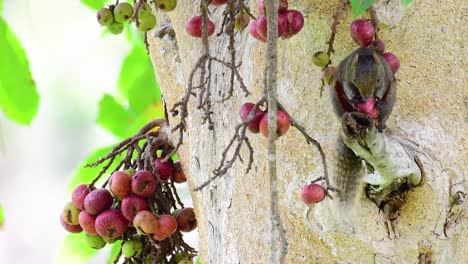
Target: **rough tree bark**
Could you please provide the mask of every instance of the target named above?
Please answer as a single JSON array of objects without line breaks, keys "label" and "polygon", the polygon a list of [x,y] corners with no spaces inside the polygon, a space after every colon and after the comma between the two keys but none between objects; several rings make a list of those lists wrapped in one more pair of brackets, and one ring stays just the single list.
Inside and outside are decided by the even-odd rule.
[{"label": "rough tree bark", "polygon": [[[401,62],[401,68],[397,74],[398,84],[397,104],[387,126],[398,130],[419,145],[427,176],[422,186],[409,191],[407,199],[394,223],[396,238],[390,239],[377,207],[363,193],[354,209],[355,217],[352,233],[340,228],[342,222],[336,209],[336,200],[327,199],[323,202],[309,208],[300,201],[299,191],[307,182],[323,175],[319,154],[313,147],[308,146],[300,133],[293,129],[277,141],[279,207],[289,246],[285,263],[461,263],[468,258],[466,219],[466,183],[468,135],[468,37],[466,29],[468,22],[468,4],[463,1],[443,1],[430,0],[414,2],[404,13],[399,1],[381,1],[376,7],[378,18],[387,25],[383,26],[379,35],[385,42],[387,50],[396,54]],[[198,217],[200,238],[200,254],[204,263],[268,263],[270,230],[269,185],[267,174],[266,139],[260,135],[249,137],[255,150],[255,160],[251,173],[245,174],[245,164],[239,162],[223,176],[202,190],[192,194]],[[290,2],[290,8],[300,10],[305,16],[305,27],[298,35],[278,43],[278,100],[322,145],[333,172],[334,146],[340,125],[332,110],[327,90],[320,96],[320,69],[312,65],[311,58],[316,51],[325,49],[336,1],[319,1],[299,0]],[[201,121],[201,115],[196,108],[196,99],[190,103],[189,126],[184,144],[179,152],[192,188],[208,179],[219,162],[221,153],[233,134],[235,125],[239,123],[238,110],[241,104],[248,101],[256,102],[262,95],[265,45],[250,37],[246,31],[236,36],[237,53],[242,65],[240,71],[251,93],[247,99],[239,89],[231,100],[213,104],[215,130],[211,131]],[[201,41],[185,34],[184,23],[190,17],[198,13],[199,1],[179,1],[177,9],[167,15],[158,14],[159,26],[170,22],[175,32],[175,38],[167,36],[159,40],[152,31],[148,36],[151,56],[164,97],[169,107],[181,98],[194,63],[201,54]],[[344,22],[339,25],[333,60],[336,64],[356,47],[349,38],[348,27],[353,18],[348,10],[342,17]],[[214,84],[213,99],[220,102],[229,84],[229,72],[221,66],[213,64]],[[227,36],[210,37],[211,52],[228,59]],[[223,7],[211,9],[211,15],[218,27],[221,23]],[[252,8],[255,1],[249,1]],[[177,117],[169,119],[174,123]]]}]

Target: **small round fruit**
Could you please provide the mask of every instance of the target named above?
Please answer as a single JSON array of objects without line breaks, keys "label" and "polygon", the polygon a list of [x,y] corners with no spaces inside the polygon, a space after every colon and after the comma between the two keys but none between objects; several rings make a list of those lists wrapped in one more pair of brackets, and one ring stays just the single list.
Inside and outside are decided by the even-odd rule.
[{"label": "small round fruit", "polygon": [[123,32],[124,26],[123,24],[115,21],[114,21],[107,27],[109,31],[109,32],[115,35],[117,35]]},{"label": "small round fruit", "polygon": [[84,201],[86,196],[93,190],[95,190],[95,187],[88,188],[89,185],[85,184],[81,184],[76,187],[75,188],[72,193],[72,202],[74,205],[76,207],[81,210],[84,210]]},{"label": "small round fruit", "polygon": [[[202,26],[203,25],[201,16],[194,16],[187,21],[185,25],[185,29],[188,34],[194,37],[202,38]],[[215,26],[213,22],[208,18],[207,19],[207,30],[208,36],[210,36],[214,33],[215,29]]]},{"label": "small round fruit", "polygon": [[140,197],[135,195],[131,195],[124,198],[121,203],[121,210],[123,215],[128,221],[132,222],[134,219],[137,213],[141,211],[148,210],[148,205],[146,201],[143,197]]},{"label": "small round fruit", "polygon": [[78,217],[80,213],[80,210],[74,206],[72,202],[70,202],[66,204],[63,210],[64,221],[71,225],[77,225],[79,224]]},{"label": "small round fruit", "polygon": [[226,4],[228,1],[229,0],[213,0],[211,3],[212,5],[216,5],[217,6]]},{"label": "small round fruit", "polygon": [[155,176],[150,172],[145,170],[141,170],[136,172],[134,176],[132,178],[131,184],[132,192],[137,195],[144,197],[149,197],[154,193],[156,186],[156,181]]},{"label": "small round fruit", "polygon": [[123,171],[116,171],[111,175],[109,183],[109,188],[112,193],[117,197],[119,198],[123,198],[130,194],[131,192],[131,178],[128,174]]},{"label": "small round fruit", "polygon": [[158,220],[159,227],[158,228],[155,233],[155,234],[162,235],[171,236],[177,229],[177,222],[176,218],[171,215],[159,215]]},{"label": "small round fruit", "polygon": [[390,66],[391,69],[394,74],[399,70],[400,66],[400,62],[396,55],[393,54],[393,53],[387,52],[389,53],[385,53],[382,55],[383,57],[387,62]]},{"label": "small round fruit", "polygon": [[138,18],[138,24],[137,26],[138,30],[143,31],[141,32],[146,32],[152,29],[156,26],[157,21],[155,16],[151,14],[152,15],[149,15],[141,17]]},{"label": "small round fruit", "polygon": [[127,231],[128,227],[128,223],[126,219],[125,219],[120,211],[116,209],[110,209],[103,212],[97,216],[95,224],[96,230],[98,234],[104,238],[114,239],[119,237],[123,235]]},{"label": "small round fruit", "polygon": [[304,18],[301,12],[296,10],[288,10],[283,13],[278,16],[280,16],[284,17],[287,22],[287,26],[286,29],[281,36],[285,39],[289,38],[295,35],[301,31],[304,25]]},{"label": "small round fruit", "polygon": [[102,8],[98,11],[97,15],[97,19],[100,25],[101,24],[103,26],[109,26],[113,21],[114,20],[112,11],[111,11],[107,8]]},{"label": "small round fruit", "polygon": [[262,37],[258,34],[257,27],[258,19],[251,21],[249,25],[249,31],[250,35],[257,39],[258,40],[263,41],[261,42],[266,42],[266,39]]},{"label": "small round fruit", "polygon": [[114,20],[120,23],[123,23],[131,20],[134,11],[132,5],[128,3],[124,2],[122,2],[117,5],[117,7],[116,5],[113,11],[114,15]]},{"label": "small round fruit", "polygon": [[67,231],[71,233],[79,233],[83,231],[82,227],[79,225],[71,225],[66,222],[65,221],[63,217],[63,212],[60,216],[60,221],[63,228]]},{"label": "small round fruit", "polygon": [[[278,12],[281,13],[287,10],[288,6],[288,0],[279,0]],[[257,7],[260,14],[264,14],[264,0],[258,0],[257,3]]]},{"label": "small round fruit", "polygon": [[85,240],[86,242],[91,248],[96,249],[102,249],[107,244],[101,236],[97,235],[92,235],[86,234],[85,236]]},{"label": "small round fruit", "polygon": [[336,70],[337,69],[333,66],[329,66],[323,71],[322,80],[325,85],[329,85],[331,81]]},{"label": "small round fruit", "polygon": [[329,62],[330,60],[328,54],[324,52],[320,51],[314,54],[312,60],[314,65],[319,66],[317,67],[322,67],[326,66]]},{"label": "small round fruit", "polygon": [[235,16],[235,27],[234,25],[235,30],[239,31],[243,31],[249,24],[250,20],[250,16],[246,13],[244,12],[240,12],[239,14]]},{"label": "small round fruit", "polygon": [[173,182],[178,183],[183,183],[187,181],[186,175],[185,174],[179,161],[177,162],[175,162],[174,165],[175,168],[172,173],[171,178]]},{"label": "small round fruit", "polygon": [[[257,19],[257,32],[259,36],[265,39],[267,39],[267,19],[265,16],[261,16],[261,17]],[[288,24],[287,21],[287,17],[280,15],[278,17],[278,37],[280,37],[286,30]]]},{"label": "small round fruit", "polygon": [[109,238],[103,237],[103,239],[106,243],[111,244],[115,243],[118,239],[119,238]]},{"label": "small round fruit", "polygon": [[156,6],[161,10],[165,12],[167,12],[171,11],[175,9],[177,5],[177,0],[156,0]]},{"label": "small round fruit", "polygon": [[79,215],[79,223],[85,232],[86,233],[90,235],[96,235],[97,233],[95,227],[96,216],[90,214],[85,211],[81,211]]},{"label": "small round fruit", "polygon": [[166,181],[170,179],[172,174],[172,168],[170,163],[168,162],[163,162],[161,158],[156,158],[154,163],[155,163],[156,172],[158,173],[161,180],[162,181]]},{"label": "small round fruit", "polygon": [[[259,128],[260,122],[265,113],[265,112],[260,109],[257,107],[254,118],[252,120],[247,126],[250,132],[255,133],[259,133]],[[239,111],[239,115],[242,121],[246,121],[253,108],[255,107],[255,104],[251,103],[245,103],[240,107]]]},{"label": "small round fruit", "polygon": [[87,212],[92,215],[97,215],[104,211],[108,209],[112,206],[113,200],[112,196],[108,190],[103,188],[99,188],[101,189],[96,189],[89,193],[86,197],[84,201],[84,207],[86,211]]},{"label": "small round fruit", "polygon": [[187,207],[178,212],[176,217],[177,225],[178,229],[183,232],[189,232],[193,230],[197,227],[197,220],[193,208],[189,208]]},{"label": "small round fruit", "polygon": [[147,2],[143,3],[141,2],[137,2],[134,6],[135,13],[137,13],[138,18],[141,18],[145,16],[152,15],[152,10],[151,6]]},{"label": "small round fruit", "polygon": [[385,51],[385,43],[380,39],[375,39],[372,44],[372,45],[376,51],[377,52],[380,54],[383,54]]},{"label": "small round fruit", "polygon": [[139,211],[133,220],[133,224],[139,234],[143,234],[146,235],[155,233],[159,226],[158,220],[154,214],[148,211]]},{"label": "small round fruit", "polygon": [[126,258],[139,257],[141,254],[143,250],[143,245],[140,239],[135,238],[125,242],[122,247],[122,253]]},{"label": "small round fruit", "polygon": [[321,202],[325,197],[325,190],[321,185],[313,183],[314,184],[309,184],[304,187],[303,188],[301,192],[301,197],[304,203],[309,204]]},{"label": "small round fruit", "polygon": [[373,27],[372,23],[367,20],[363,19],[358,19],[354,21],[353,21],[350,27],[350,32],[352,37],[358,42],[361,47],[365,47],[369,46],[372,42],[374,37],[375,31],[374,27]]},{"label": "small round fruit", "polygon": [[154,239],[158,241],[162,241],[169,237],[170,236],[162,234],[154,233],[153,236]]},{"label": "small round fruit", "polygon": [[[288,116],[285,112],[277,110],[277,127],[276,132],[278,137],[279,137],[285,134],[289,129],[291,124]],[[261,134],[267,138],[268,138],[268,114],[265,114],[262,119],[259,126]]]}]

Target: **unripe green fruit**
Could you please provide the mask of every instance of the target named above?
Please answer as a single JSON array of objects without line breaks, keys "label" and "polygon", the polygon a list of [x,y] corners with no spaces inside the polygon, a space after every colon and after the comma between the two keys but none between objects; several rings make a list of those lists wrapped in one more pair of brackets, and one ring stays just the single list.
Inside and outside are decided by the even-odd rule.
[{"label": "unripe green fruit", "polygon": [[102,8],[98,11],[97,16],[98,22],[103,26],[108,26],[113,22],[114,18],[112,12],[107,8]]},{"label": "unripe green fruit", "polygon": [[81,210],[80,210],[74,206],[72,202],[70,202],[66,204],[63,210],[63,218],[65,222],[71,225],[77,225],[79,224],[78,217]]},{"label": "unripe green fruit", "polygon": [[109,244],[113,244],[114,243],[119,239],[117,238],[112,238],[106,237],[102,237],[105,242]]},{"label": "unripe green fruit", "polygon": [[327,53],[320,51],[316,53],[315,53],[312,59],[313,63],[317,66],[322,67],[326,66],[329,62],[329,57]]},{"label": "unripe green fruit", "polygon": [[123,2],[121,3],[120,3],[115,7],[113,11],[114,13],[114,17],[115,21],[120,22],[118,23],[123,23],[128,21],[131,20],[134,10],[133,12],[133,7],[129,3]]},{"label": "unripe green fruit", "polygon": [[145,16],[152,15],[152,9],[150,5],[151,4],[145,3],[140,3],[140,2],[135,5],[135,9],[137,13],[137,16],[140,18]]},{"label": "unripe green fruit", "polygon": [[240,12],[235,18],[235,30],[239,31],[243,31],[248,25],[250,21],[250,17],[247,13],[243,12]]},{"label": "unripe green fruit", "polygon": [[161,10],[165,12],[167,12],[171,11],[175,9],[177,5],[177,0],[156,0],[155,2],[157,7]]},{"label": "unripe green fruit", "polygon": [[112,24],[107,27],[110,32],[115,35],[119,34],[123,32],[124,26],[123,24],[115,21],[113,21]]},{"label": "unripe green fruit", "polygon": [[85,239],[87,243],[90,247],[95,249],[99,249],[103,248],[107,244],[101,236],[97,235],[92,235],[86,234],[85,237]]},{"label": "unripe green fruit", "polygon": [[333,76],[334,73],[336,69],[334,66],[329,66],[323,71],[322,80],[325,85],[329,85]]},{"label": "unripe green fruit", "polygon": [[138,239],[134,238],[134,239],[127,241],[126,241],[122,247],[122,253],[125,257],[129,258],[134,257],[139,257],[141,254],[143,250],[143,246],[142,242]]},{"label": "unripe green fruit", "polygon": [[147,15],[149,16],[139,17],[138,19],[138,23],[139,23],[137,27],[139,31],[146,32],[150,30],[156,26],[156,17],[153,15]]}]

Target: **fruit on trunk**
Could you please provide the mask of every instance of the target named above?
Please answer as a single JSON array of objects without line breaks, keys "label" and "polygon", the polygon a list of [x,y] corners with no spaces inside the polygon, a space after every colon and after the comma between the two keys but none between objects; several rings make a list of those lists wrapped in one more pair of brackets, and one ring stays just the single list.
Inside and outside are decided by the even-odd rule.
[{"label": "fruit on trunk", "polygon": [[157,20],[155,15],[151,14],[150,15],[140,16],[138,18],[137,28],[142,32],[146,32],[152,29],[156,26]]},{"label": "fruit on trunk", "polygon": [[[283,135],[287,132],[290,127],[291,124],[288,116],[285,112],[278,110],[277,113],[277,127],[276,132],[278,137],[282,136]],[[261,120],[259,128],[262,135],[268,138],[268,114],[266,113]]]},{"label": "fruit on trunk", "polygon": [[385,51],[385,43],[380,39],[375,39],[372,44],[372,45],[376,51],[380,54],[383,54]]},{"label": "fruit on trunk", "polygon": [[144,197],[149,197],[154,193],[156,186],[156,180],[154,176],[151,172],[145,170],[141,170],[136,172],[134,176],[132,177],[131,186],[132,192],[137,195]]},{"label": "fruit on trunk", "polygon": [[78,217],[80,213],[80,210],[74,206],[72,202],[70,202],[66,204],[63,210],[63,215],[64,221],[71,225],[77,225],[79,224]]},{"label": "fruit on trunk", "polygon": [[176,218],[171,215],[159,215],[158,218],[158,222],[159,226],[155,233],[156,234],[160,236],[171,236],[177,229],[177,222]]},{"label": "fruit on trunk", "polygon": [[108,26],[107,27],[109,31],[109,32],[115,35],[119,34],[123,32],[124,26],[123,24],[115,21],[114,21]]},{"label": "fruit on trunk", "polygon": [[321,67],[322,67],[326,66],[329,62],[330,60],[328,54],[324,52],[320,51],[314,54],[312,60],[314,65]]},{"label": "fruit on trunk", "polygon": [[[265,114],[266,113],[257,107],[254,118],[252,120],[247,126],[250,132],[255,133],[259,133],[259,128],[260,122],[262,118]],[[242,121],[246,121],[248,117],[255,105],[254,103],[245,103],[240,107],[239,111],[239,115]]]},{"label": "fruit on trunk", "polygon": [[372,42],[374,37],[375,31],[374,27],[373,27],[372,23],[367,20],[363,19],[358,19],[354,21],[353,21],[350,27],[351,36],[358,42],[361,47],[365,47],[369,46]]},{"label": "fruit on trunk", "polygon": [[109,188],[112,193],[117,197],[119,198],[123,198],[130,194],[131,192],[131,178],[128,174],[123,171],[116,171],[111,175],[109,183]]},{"label": "fruit on trunk", "polygon": [[382,55],[383,57],[387,62],[390,66],[391,69],[394,74],[399,70],[400,66],[400,62],[396,55],[393,54],[393,53],[387,52],[389,53],[385,53]]},{"label": "fruit on trunk", "polygon": [[235,27],[234,25],[235,30],[239,31],[243,31],[249,24],[250,20],[250,16],[245,12],[240,12],[235,18]]},{"label": "fruit on trunk", "polygon": [[332,66],[328,66],[323,72],[322,79],[325,85],[329,85],[336,70],[336,67]]},{"label": "fruit on trunk", "polygon": [[183,170],[182,169],[181,163],[179,161],[174,163],[174,169],[171,176],[172,181],[176,183],[183,183],[187,181],[186,176]]},{"label": "fruit on trunk", "polygon": [[165,12],[169,12],[175,9],[177,5],[177,0],[156,0],[155,2],[157,7],[161,10]]},{"label": "fruit on trunk", "polygon": [[96,216],[92,215],[85,211],[81,211],[79,215],[79,223],[80,225],[87,234],[92,235],[96,235],[97,233],[95,226]]},{"label": "fruit on trunk", "polygon": [[156,170],[159,175],[161,180],[164,181],[166,181],[170,179],[172,174],[172,168],[170,163],[169,162],[165,162],[161,161],[164,159],[160,158],[156,158],[155,161],[155,166]]},{"label": "fruit on trunk", "polygon": [[148,211],[142,211],[138,212],[133,220],[133,224],[139,234],[143,234],[146,235],[155,233],[159,226],[158,220],[154,214]]},{"label": "fruit on trunk", "polygon": [[86,234],[85,236],[85,240],[88,245],[92,248],[97,249],[102,249],[107,244],[101,236],[97,235],[92,235]]},{"label": "fruit on trunk", "polygon": [[88,188],[89,185],[85,184],[81,184],[77,186],[76,186],[72,193],[72,202],[74,205],[76,207],[81,210],[84,210],[84,201],[86,196],[93,190],[95,190],[95,187]]},{"label": "fruit on trunk", "polygon": [[186,207],[188,208],[184,208],[179,212],[178,212],[176,217],[177,225],[178,229],[183,232],[189,232],[193,230],[197,227],[197,220],[193,208]]},{"label": "fruit on trunk", "polygon": [[[185,29],[188,34],[194,37],[202,38],[202,26],[203,25],[201,16],[194,16],[187,21],[185,25]],[[210,36],[214,33],[215,29],[215,26],[213,22],[208,18],[207,19],[207,30],[208,36]]]},{"label": "fruit on trunk", "polygon": [[295,35],[301,31],[304,25],[304,18],[301,12],[296,10],[288,10],[278,16],[282,17],[287,21],[287,25],[285,30],[281,36],[285,39],[289,38]]},{"label": "fruit on trunk", "polygon": [[121,207],[121,211],[123,215],[128,221],[132,222],[138,212],[146,210],[149,208],[145,198],[134,195],[129,195],[122,200]]},{"label": "fruit on trunk", "polygon": [[67,231],[71,233],[78,233],[82,232],[83,229],[82,228],[80,225],[71,225],[66,222],[65,221],[63,217],[63,212],[60,216],[60,221],[63,228]]},{"label": "fruit on trunk", "polygon": [[117,6],[116,5],[113,11],[114,16],[114,20],[120,23],[123,23],[128,21],[131,20],[134,11],[132,5],[128,3],[124,2],[120,2]]},{"label": "fruit on trunk", "polygon": [[127,231],[128,227],[128,223],[120,211],[116,209],[110,209],[103,212],[97,216],[95,223],[95,227],[98,234],[104,238],[113,239],[117,238],[123,235]]},{"label": "fruit on trunk", "polygon": [[111,207],[113,202],[113,199],[110,193],[107,189],[101,188],[100,189],[96,189],[89,193],[86,197],[84,201],[84,207],[86,211],[87,212],[92,215],[97,215]]},{"label": "fruit on trunk", "polygon": [[325,197],[325,190],[322,186],[318,184],[312,183],[313,184],[309,184],[304,187],[303,188],[301,192],[301,197],[304,203],[309,204],[321,202]]},{"label": "fruit on trunk", "polygon": [[111,11],[107,8],[102,8],[98,11],[97,15],[97,19],[100,25],[101,24],[103,26],[109,26],[113,21],[114,20],[112,11]]},{"label": "fruit on trunk", "polygon": [[[288,7],[288,1],[286,0],[279,0],[278,12],[281,12],[279,13],[286,11]],[[265,7],[264,6],[264,0],[258,0],[257,3],[258,12],[261,14],[264,14]]]},{"label": "fruit on trunk", "polygon": [[261,42],[266,42],[266,39],[262,37],[258,34],[257,27],[258,19],[254,20],[249,24],[249,31],[250,35],[257,39],[258,40],[263,41]]},{"label": "fruit on trunk", "polygon": [[[261,17],[257,19],[257,32],[259,36],[265,39],[267,39],[267,19],[265,16],[261,16]],[[280,37],[286,29],[287,27],[287,18],[284,16],[279,15],[278,18],[278,37]]]}]

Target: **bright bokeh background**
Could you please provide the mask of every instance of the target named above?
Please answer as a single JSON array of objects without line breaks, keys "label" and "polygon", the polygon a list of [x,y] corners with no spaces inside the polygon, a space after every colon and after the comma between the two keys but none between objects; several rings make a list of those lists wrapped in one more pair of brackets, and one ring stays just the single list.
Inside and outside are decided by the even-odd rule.
[{"label": "bright bokeh background", "polygon": [[[95,19],[95,12],[81,4],[79,0],[3,0],[3,16],[16,34],[27,54],[40,97],[40,105],[38,114],[30,126],[21,126],[7,119],[0,113],[0,201],[4,208],[6,221],[0,233],[0,263],[57,263],[57,256],[67,233],[60,227],[59,214],[64,204],[69,200],[68,181],[77,167],[93,150],[117,142],[116,138],[96,124],[96,120],[99,100],[105,92],[115,94],[116,87],[122,61],[131,47],[124,36],[103,35],[103,31]],[[109,250],[104,250],[89,263],[105,263]],[[0,59],[0,67],[8,67],[8,61]],[[189,235],[188,241],[196,241],[196,233]],[[189,200],[189,195],[185,192],[184,199]]]}]

